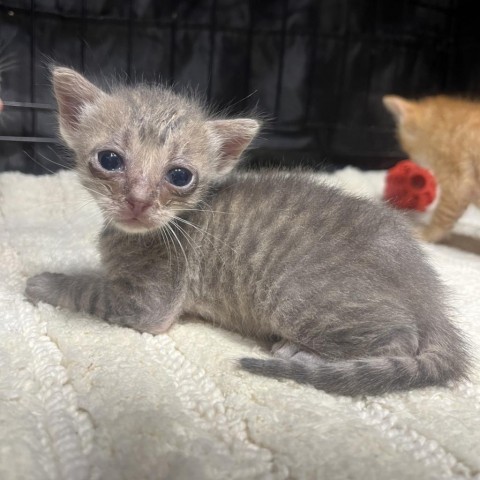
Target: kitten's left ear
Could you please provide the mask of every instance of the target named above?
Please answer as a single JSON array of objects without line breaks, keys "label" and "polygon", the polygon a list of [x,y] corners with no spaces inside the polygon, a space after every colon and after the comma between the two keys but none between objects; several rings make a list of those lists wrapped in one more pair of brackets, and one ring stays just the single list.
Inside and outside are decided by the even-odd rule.
[{"label": "kitten's left ear", "polygon": [[216,170],[220,174],[226,174],[235,167],[242,153],[248,146],[259,131],[260,125],[256,120],[250,119],[232,119],[230,120],[212,120],[207,122],[207,126],[217,144],[220,155],[220,160]]},{"label": "kitten's left ear", "polygon": [[414,108],[414,103],[410,101],[396,95],[385,95],[382,100],[385,107],[394,117],[396,122],[400,124],[404,122],[406,118],[410,115]]}]

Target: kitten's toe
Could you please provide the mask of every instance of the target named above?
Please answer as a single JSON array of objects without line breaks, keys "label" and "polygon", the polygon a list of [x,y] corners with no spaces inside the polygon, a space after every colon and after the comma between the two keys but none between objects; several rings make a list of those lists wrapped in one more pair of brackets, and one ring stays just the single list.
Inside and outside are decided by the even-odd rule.
[{"label": "kitten's toe", "polygon": [[57,291],[57,286],[62,283],[62,282],[66,275],[53,273],[45,272],[44,273],[31,277],[26,281],[25,296],[31,303],[36,304],[40,301],[48,303],[52,303],[52,294]]},{"label": "kitten's toe", "polygon": [[271,352],[274,357],[286,359],[290,359],[302,349],[299,346],[287,340],[281,340],[275,343],[274,343],[271,349]]}]

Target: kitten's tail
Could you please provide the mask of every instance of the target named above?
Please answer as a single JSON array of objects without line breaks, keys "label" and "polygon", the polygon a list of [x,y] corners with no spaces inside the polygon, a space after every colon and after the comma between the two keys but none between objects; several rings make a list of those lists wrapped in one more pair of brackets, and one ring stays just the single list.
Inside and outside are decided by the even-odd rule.
[{"label": "kitten's tail", "polygon": [[301,383],[308,383],[326,392],[352,396],[359,395],[376,395],[394,391],[405,390],[437,385],[442,386],[453,380],[459,380],[466,377],[468,366],[466,351],[461,347],[454,356],[453,352],[446,352],[426,351],[414,357],[402,356],[378,357],[367,357],[362,359],[331,361],[325,360],[310,354],[306,354],[307,360],[273,358],[267,360],[251,358],[241,358],[240,363],[241,367],[252,373],[271,377],[292,379]]}]

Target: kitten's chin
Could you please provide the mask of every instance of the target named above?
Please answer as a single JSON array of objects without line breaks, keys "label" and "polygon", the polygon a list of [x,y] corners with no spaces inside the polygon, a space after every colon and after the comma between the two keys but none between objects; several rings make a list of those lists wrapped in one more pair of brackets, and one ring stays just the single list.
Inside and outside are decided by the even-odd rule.
[{"label": "kitten's chin", "polygon": [[137,219],[131,219],[127,220],[118,220],[114,222],[116,228],[126,233],[135,234],[139,234],[146,233],[157,228],[156,226],[148,224]]}]

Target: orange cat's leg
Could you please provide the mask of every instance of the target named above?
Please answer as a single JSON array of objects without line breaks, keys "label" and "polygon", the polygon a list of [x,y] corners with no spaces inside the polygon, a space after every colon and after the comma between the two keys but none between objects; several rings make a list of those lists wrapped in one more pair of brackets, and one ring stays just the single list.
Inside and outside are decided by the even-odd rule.
[{"label": "orange cat's leg", "polygon": [[475,197],[472,202],[476,207],[480,209],[480,197],[477,192]]},{"label": "orange cat's leg", "polygon": [[451,178],[441,183],[441,196],[438,204],[428,225],[419,230],[419,234],[422,239],[429,242],[437,242],[445,237],[451,231],[457,220],[461,217],[472,200],[472,188],[470,179],[455,179]]}]

